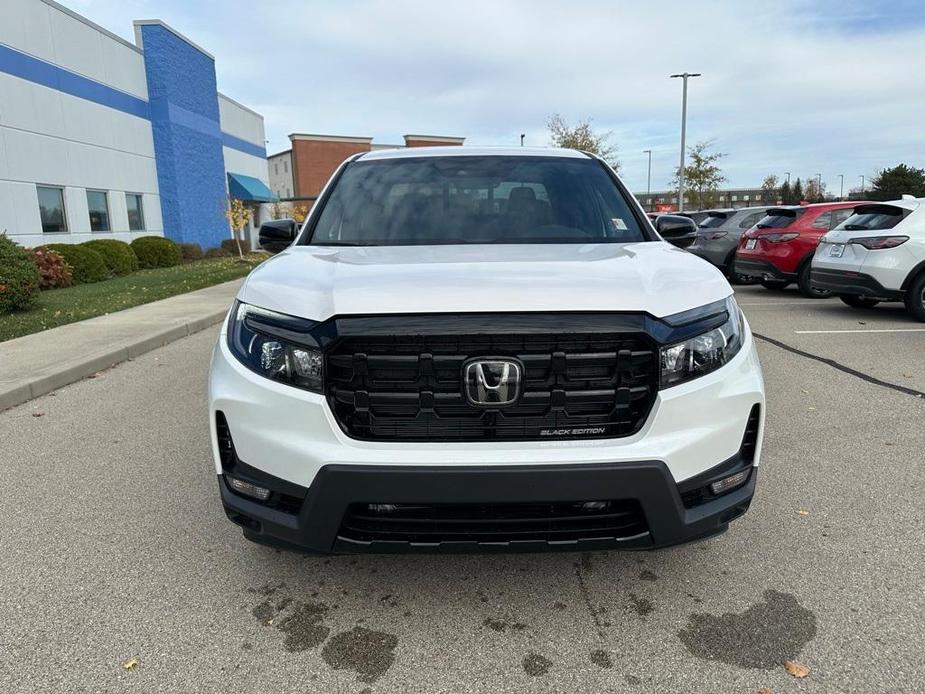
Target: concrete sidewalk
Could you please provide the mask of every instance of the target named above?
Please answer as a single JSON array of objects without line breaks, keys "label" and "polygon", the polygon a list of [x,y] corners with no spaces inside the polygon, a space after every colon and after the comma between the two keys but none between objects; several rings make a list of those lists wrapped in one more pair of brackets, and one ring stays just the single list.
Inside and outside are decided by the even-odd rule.
[{"label": "concrete sidewalk", "polygon": [[229,282],[94,318],[70,324],[0,343],[0,411],[25,402],[168,343],[219,323],[224,317],[243,280]]}]

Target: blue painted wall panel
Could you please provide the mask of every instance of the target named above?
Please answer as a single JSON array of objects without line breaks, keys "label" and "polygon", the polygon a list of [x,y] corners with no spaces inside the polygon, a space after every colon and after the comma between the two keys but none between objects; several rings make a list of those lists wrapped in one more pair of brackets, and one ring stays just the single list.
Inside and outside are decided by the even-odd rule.
[{"label": "blue painted wall panel", "polygon": [[143,25],[141,29],[162,211],[165,235],[179,242],[199,243],[204,248],[215,247],[230,235],[223,213],[227,203],[224,165],[214,62],[211,58],[169,30],[159,25]]},{"label": "blue painted wall panel", "polygon": [[145,119],[149,118],[148,102],[127,93],[21,52],[0,43],[0,71],[35,83]]}]

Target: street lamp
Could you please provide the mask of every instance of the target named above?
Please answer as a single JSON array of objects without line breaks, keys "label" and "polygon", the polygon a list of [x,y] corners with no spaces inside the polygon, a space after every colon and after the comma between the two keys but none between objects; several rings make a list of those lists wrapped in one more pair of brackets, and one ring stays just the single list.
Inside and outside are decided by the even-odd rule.
[{"label": "street lamp", "polygon": [[822,174],[817,172],[816,176],[817,180],[817,193],[821,200],[822,196],[822,183],[821,178]]},{"label": "street lamp", "polygon": [[787,171],[789,172],[785,172],[786,178],[786,182],[789,187],[789,183],[790,185],[791,172]]},{"label": "street lamp", "polygon": [[520,146],[523,147],[524,145],[525,134],[521,134],[520,137]]},{"label": "street lamp", "polygon": [[682,78],[683,82],[682,109],[681,136],[681,145],[679,175],[678,206],[678,211],[683,213],[684,207],[684,198],[685,176],[684,170],[685,162],[686,134],[687,104],[688,78],[699,77],[703,73],[691,73],[685,72],[670,75],[670,78]]},{"label": "street lamp", "polygon": [[649,149],[642,151],[648,154],[648,162],[647,185],[647,204],[651,206],[651,173],[652,151],[651,149]]},{"label": "street lamp", "polygon": [[865,191],[865,175],[860,175],[861,183],[861,190],[862,198]]},{"label": "street lamp", "polygon": [[844,174],[839,174],[840,182],[840,190],[839,201],[843,200],[844,184]]}]

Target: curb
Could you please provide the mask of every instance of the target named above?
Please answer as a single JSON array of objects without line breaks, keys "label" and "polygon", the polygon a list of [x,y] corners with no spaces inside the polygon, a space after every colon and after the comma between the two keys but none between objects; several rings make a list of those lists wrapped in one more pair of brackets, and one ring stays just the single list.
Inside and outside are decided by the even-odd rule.
[{"label": "curb", "polygon": [[70,364],[59,371],[0,385],[0,412],[24,403],[109,368],[175,341],[201,331],[219,323],[225,318],[228,311],[226,307],[154,333],[150,333],[101,352],[98,352],[75,364]]}]

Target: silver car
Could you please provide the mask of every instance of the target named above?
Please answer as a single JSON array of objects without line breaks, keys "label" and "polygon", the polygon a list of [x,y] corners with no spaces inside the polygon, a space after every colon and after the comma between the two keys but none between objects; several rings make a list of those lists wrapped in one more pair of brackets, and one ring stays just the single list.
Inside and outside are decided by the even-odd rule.
[{"label": "silver car", "polygon": [[763,207],[746,207],[748,208],[710,210],[699,225],[697,236],[693,243],[687,247],[688,251],[708,261],[719,268],[731,279],[742,279],[734,276],[732,265],[741,235],[765,216],[767,208]]}]

